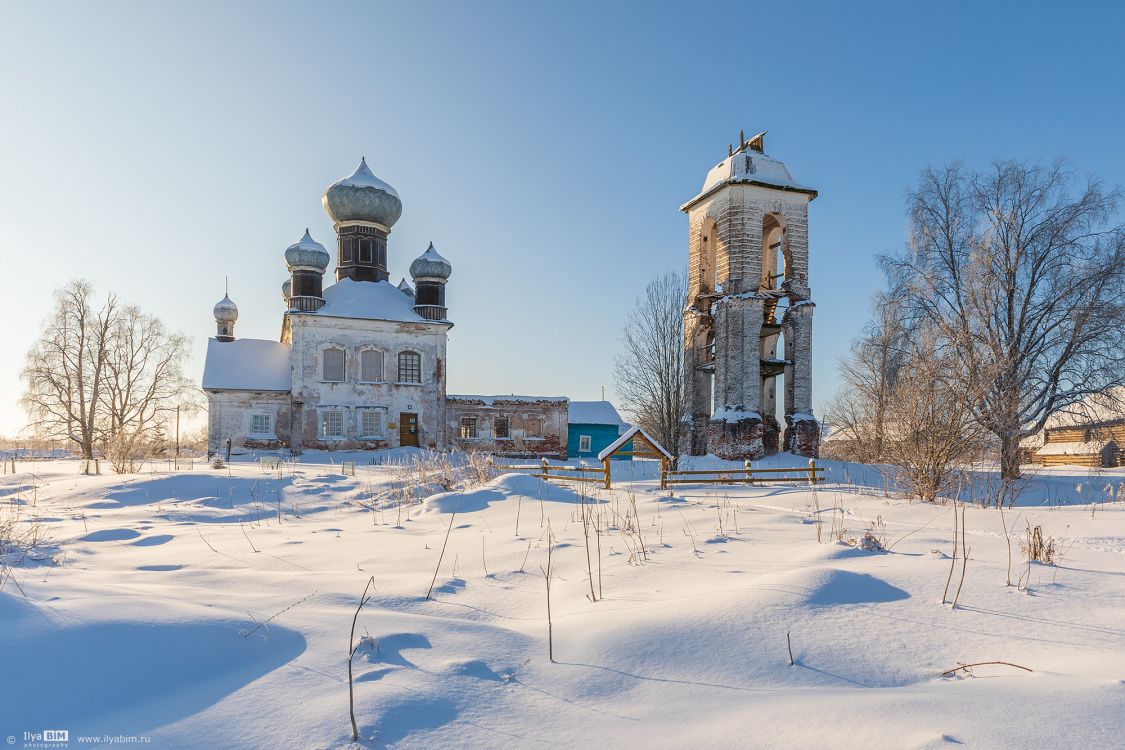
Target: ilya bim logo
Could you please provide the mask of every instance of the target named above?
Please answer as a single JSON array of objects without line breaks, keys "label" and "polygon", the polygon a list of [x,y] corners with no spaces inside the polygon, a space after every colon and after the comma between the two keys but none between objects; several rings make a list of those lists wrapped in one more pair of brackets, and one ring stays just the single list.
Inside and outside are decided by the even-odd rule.
[{"label": "ilya bim logo", "polygon": [[45,729],[39,732],[29,732],[25,731],[23,735],[24,747],[55,747],[64,746],[69,743],[69,730]]}]

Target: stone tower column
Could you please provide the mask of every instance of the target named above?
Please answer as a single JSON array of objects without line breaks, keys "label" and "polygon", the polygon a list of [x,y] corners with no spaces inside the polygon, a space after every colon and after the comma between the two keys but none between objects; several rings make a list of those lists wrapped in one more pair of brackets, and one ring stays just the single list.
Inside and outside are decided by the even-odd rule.
[{"label": "stone tower column", "polygon": [[818,456],[820,428],[812,414],[812,323],[815,306],[812,302],[802,301],[791,306],[785,317],[789,334],[786,339],[786,359],[792,363],[787,367],[785,415],[786,422],[785,449],[795,454],[813,457]]},{"label": "stone tower column", "polygon": [[712,373],[704,368],[707,364],[707,336],[711,328],[710,317],[695,310],[689,310],[685,315],[685,363],[687,370],[685,378],[685,402],[690,425],[689,450],[691,455],[703,455],[707,453],[707,426],[711,411],[711,385]]},{"label": "stone tower column", "polygon": [[739,296],[725,297],[714,305],[716,343],[715,384],[715,409],[708,426],[708,450],[718,456],[731,459],[760,456],[763,451],[762,437],[763,429],[760,407],[761,389],[760,362],[760,334],[763,321],[764,301],[760,296]]}]

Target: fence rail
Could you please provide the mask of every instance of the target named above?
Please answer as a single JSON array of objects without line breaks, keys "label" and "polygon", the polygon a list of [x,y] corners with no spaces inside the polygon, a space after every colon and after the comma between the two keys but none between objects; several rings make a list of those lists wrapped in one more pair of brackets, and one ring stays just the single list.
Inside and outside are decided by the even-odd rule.
[{"label": "fence rail", "polygon": [[540,464],[529,464],[509,465],[493,464],[493,469],[497,472],[515,471],[520,472],[530,472],[530,476],[546,480],[551,480],[579,482],[600,482],[609,488],[607,470],[603,467],[570,466],[572,465],[556,466],[551,465],[544,458]]},{"label": "fence rail", "polygon": [[[750,461],[746,461],[742,469],[686,470],[670,470],[662,468],[660,479],[660,489],[666,489],[669,485],[699,484],[745,484],[750,485],[764,483],[786,482],[817,483],[824,481],[824,468],[815,466],[815,460],[810,460],[808,468],[769,468],[753,469]],[[796,475],[798,476],[776,476],[781,474]]]}]

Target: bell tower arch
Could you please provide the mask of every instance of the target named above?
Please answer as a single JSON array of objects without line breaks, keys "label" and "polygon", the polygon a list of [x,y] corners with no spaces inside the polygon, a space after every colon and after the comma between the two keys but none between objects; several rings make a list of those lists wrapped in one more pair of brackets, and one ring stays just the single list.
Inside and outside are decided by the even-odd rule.
[{"label": "bell tower arch", "polygon": [[[691,422],[691,451],[694,456],[710,452],[727,459],[754,458],[781,450],[816,457],[819,447],[819,426],[811,410],[812,295],[808,285],[808,206],[818,191],[796,183],[785,164],[764,153],[764,132],[746,140],[740,133],[739,148],[728,147],[728,157],[710,170],[700,193],[681,207],[689,219],[689,301],[684,314],[688,409]],[[776,415],[779,396],[782,400],[784,426]]]}]

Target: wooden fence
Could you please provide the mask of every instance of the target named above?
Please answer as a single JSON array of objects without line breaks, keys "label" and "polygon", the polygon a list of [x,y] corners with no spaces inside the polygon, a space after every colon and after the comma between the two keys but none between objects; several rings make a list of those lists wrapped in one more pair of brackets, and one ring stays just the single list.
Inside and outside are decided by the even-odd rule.
[{"label": "wooden fence", "polygon": [[810,460],[807,468],[769,468],[753,469],[750,461],[746,461],[742,469],[688,470],[668,470],[666,466],[662,466],[660,478],[660,488],[665,489],[671,485],[696,484],[694,485],[711,484],[725,485],[744,484],[749,485],[782,482],[818,483],[824,481],[823,473],[825,469],[816,466],[814,460]]},{"label": "wooden fence", "polygon": [[513,471],[518,472],[527,472],[531,476],[546,480],[568,481],[575,482],[594,482],[603,483],[605,487],[609,487],[608,469],[601,467],[591,467],[567,465],[561,466],[550,465],[544,458],[540,464],[505,465],[493,464],[493,469],[498,473]]}]

